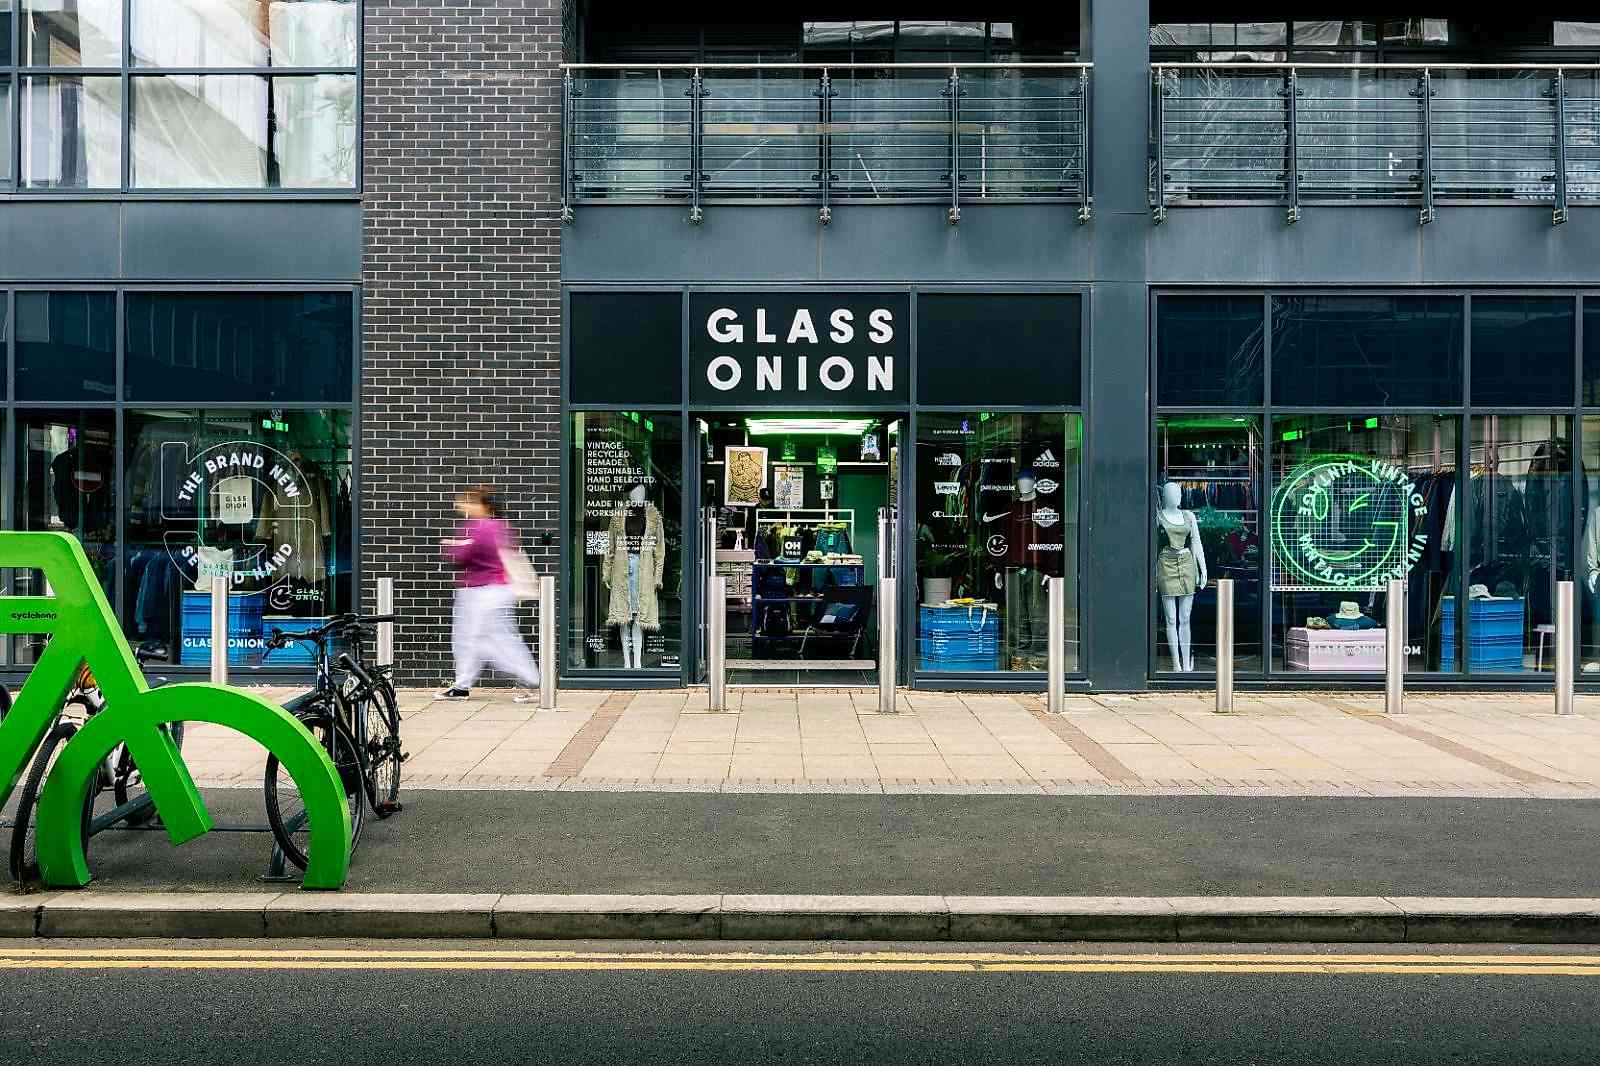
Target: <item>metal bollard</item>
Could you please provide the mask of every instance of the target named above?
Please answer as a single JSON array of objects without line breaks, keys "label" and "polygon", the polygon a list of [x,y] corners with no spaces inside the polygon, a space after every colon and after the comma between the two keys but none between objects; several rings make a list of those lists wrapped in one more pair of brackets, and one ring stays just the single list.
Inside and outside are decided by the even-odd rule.
[{"label": "metal bollard", "polygon": [[[376,651],[378,666],[394,666],[394,623],[390,621],[380,622],[377,628],[377,646]],[[377,582],[377,614],[381,616],[391,616],[394,612],[394,579],[390,577],[380,577]]]},{"label": "metal bollard", "polygon": [[706,597],[708,616],[706,621],[708,650],[707,658],[709,710],[713,712],[723,712],[727,710],[726,645],[726,616],[727,580],[725,576],[713,574],[708,580]]},{"label": "metal bollard", "polygon": [[1048,623],[1047,628],[1049,645],[1047,653],[1047,707],[1050,713],[1057,714],[1064,713],[1065,661],[1065,608],[1064,577],[1048,577],[1047,581],[1048,599]]},{"label": "metal bollard", "polygon": [[1406,657],[1406,587],[1404,582],[1392,579],[1387,585],[1386,627],[1385,714],[1398,715],[1403,713],[1403,692]]},{"label": "metal bollard", "polygon": [[1565,580],[1557,582],[1555,620],[1554,651],[1555,714],[1562,715],[1573,713],[1575,650],[1575,589],[1573,580]]},{"label": "metal bollard", "polygon": [[556,601],[555,580],[554,575],[541,575],[539,579],[538,644],[538,663],[540,675],[539,696],[539,709],[544,710],[556,710],[556,685],[558,672],[556,630],[557,605]]},{"label": "metal bollard", "polygon": [[1235,647],[1234,580],[1230,578],[1217,579],[1216,657],[1216,713],[1231,713],[1234,709],[1234,653]]},{"label": "metal bollard", "polygon": [[878,643],[878,679],[879,713],[890,714],[896,713],[897,649],[897,629],[898,579],[891,577],[882,577],[879,582]]},{"label": "metal bollard", "polygon": [[211,599],[211,634],[210,681],[214,684],[225,685],[228,681],[228,638],[229,578],[219,575],[212,578]]}]

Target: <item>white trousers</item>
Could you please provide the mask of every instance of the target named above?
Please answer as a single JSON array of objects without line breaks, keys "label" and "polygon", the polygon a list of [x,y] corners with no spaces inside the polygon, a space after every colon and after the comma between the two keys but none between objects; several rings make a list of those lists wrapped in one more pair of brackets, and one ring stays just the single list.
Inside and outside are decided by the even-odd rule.
[{"label": "white trousers", "polygon": [[485,665],[491,665],[512,676],[531,689],[540,685],[540,674],[536,661],[518,632],[514,610],[517,601],[510,585],[497,584],[458,588],[456,592],[452,644],[456,673],[453,688],[470,689],[478,679]]}]

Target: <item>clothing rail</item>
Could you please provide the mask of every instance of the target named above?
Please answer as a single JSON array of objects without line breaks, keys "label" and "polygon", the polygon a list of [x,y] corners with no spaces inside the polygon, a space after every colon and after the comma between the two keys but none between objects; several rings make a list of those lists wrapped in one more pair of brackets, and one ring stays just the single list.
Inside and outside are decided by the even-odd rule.
[{"label": "clothing rail", "polygon": [[705,63],[701,64],[563,64],[562,216],[571,222],[579,205],[593,203],[677,202],[689,206],[688,221],[698,223],[708,203],[789,201],[817,204],[819,224],[829,223],[835,203],[915,201],[946,202],[949,223],[959,223],[963,202],[1058,202],[1076,205],[1078,222],[1090,221],[1090,63]]},{"label": "clothing rail", "polygon": [[1420,224],[1431,223],[1441,203],[1532,204],[1549,206],[1553,225],[1566,222],[1571,202],[1600,201],[1600,64],[1192,63],[1152,63],[1152,153],[1150,200],[1155,222],[1164,221],[1171,206],[1267,204],[1282,205],[1291,224],[1310,206],[1390,204],[1416,207]]}]

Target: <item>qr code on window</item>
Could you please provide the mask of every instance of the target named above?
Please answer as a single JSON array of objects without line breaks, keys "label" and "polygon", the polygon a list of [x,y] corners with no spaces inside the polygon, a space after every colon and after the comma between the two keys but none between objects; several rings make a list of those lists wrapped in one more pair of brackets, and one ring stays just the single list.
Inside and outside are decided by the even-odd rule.
[{"label": "qr code on window", "polygon": [[586,551],[587,555],[602,556],[607,554],[610,544],[609,531],[588,531],[586,535]]}]

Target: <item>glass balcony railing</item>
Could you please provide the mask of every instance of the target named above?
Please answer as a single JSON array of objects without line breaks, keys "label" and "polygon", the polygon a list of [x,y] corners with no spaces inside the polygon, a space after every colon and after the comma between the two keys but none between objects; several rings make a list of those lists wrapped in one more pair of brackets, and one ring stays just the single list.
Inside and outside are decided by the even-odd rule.
[{"label": "glass balcony railing", "polygon": [[1088,170],[1089,64],[742,65],[660,66],[570,65],[565,68],[563,127],[563,218],[585,203],[680,202],[689,205],[689,220],[699,222],[709,202],[814,202],[824,223],[837,203],[921,201],[947,203],[950,222],[958,222],[964,202],[1051,201],[1077,205],[1079,221],[1088,221],[1092,201]]},{"label": "glass balcony railing", "polygon": [[1436,204],[1467,203],[1549,204],[1554,223],[1565,222],[1570,203],[1600,200],[1600,68],[1585,66],[1298,64],[1171,64],[1152,66],[1151,156],[1150,193],[1155,220],[1161,222],[1171,206],[1269,203],[1283,206],[1293,223],[1306,205],[1398,204],[1418,207],[1420,222],[1433,221]]}]

